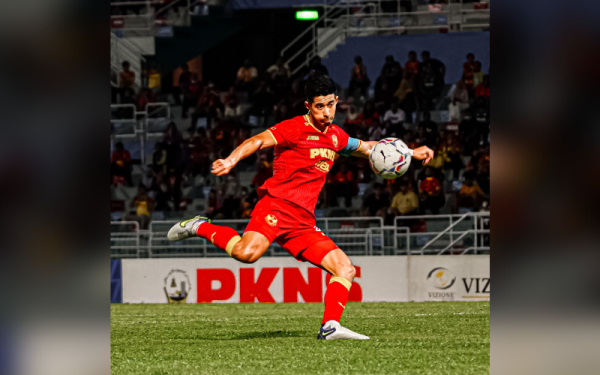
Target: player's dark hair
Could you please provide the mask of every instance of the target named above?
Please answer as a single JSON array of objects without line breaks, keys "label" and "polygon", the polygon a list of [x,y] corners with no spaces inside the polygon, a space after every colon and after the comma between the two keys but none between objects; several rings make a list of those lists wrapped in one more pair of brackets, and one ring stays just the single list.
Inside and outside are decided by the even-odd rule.
[{"label": "player's dark hair", "polygon": [[309,79],[305,86],[305,93],[306,99],[309,103],[313,103],[315,97],[322,96],[326,96],[332,94],[337,95],[337,88],[333,80],[329,76],[325,75],[321,75]]}]

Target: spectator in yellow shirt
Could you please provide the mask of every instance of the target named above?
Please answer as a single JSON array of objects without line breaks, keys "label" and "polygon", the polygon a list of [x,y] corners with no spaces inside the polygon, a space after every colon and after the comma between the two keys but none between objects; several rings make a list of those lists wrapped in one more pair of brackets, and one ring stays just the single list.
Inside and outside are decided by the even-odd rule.
[{"label": "spectator in yellow shirt", "polygon": [[459,198],[458,202],[459,208],[464,208],[469,209],[472,211],[479,206],[484,194],[479,186],[475,181],[475,172],[472,170],[465,172],[464,176],[465,180],[463,184],[459,193]]},{"label": "spectator in yellow shirt", "polygon": [[402,181],[400,185],[400,190],[393,198],[391,206],[393,213],[397,216],[403,216],[417,213],[419,206],[419,200],[417,194],[413,191],[409,190],[409,185],[407,181]]},{"label": "spectator in yellow shirt", "polygon": [[140,229],[148,229],[148,226],[151,220],[151,213],[154,209],[154,203],[153,199],[149,197],[146,190],[144,186],[139,186],[137,195],[133,199],[130,205],[131,208],[135,208],[135,213],[129,213],[125,215],[124,220],[127,221],[137,221],[140,225]]},{"label": "spectator in yellow shirt", "polygon": [[[394,216],[404,216],[415,215],[419,213],[419,200],[417,194],[413,191],[409,189],[409,183],[403,180],[400,184],[400,190],[393,198],[391,206],[391,210]],[[413,224],[414,220],[398,220],[398,226],[410,226]]]}]

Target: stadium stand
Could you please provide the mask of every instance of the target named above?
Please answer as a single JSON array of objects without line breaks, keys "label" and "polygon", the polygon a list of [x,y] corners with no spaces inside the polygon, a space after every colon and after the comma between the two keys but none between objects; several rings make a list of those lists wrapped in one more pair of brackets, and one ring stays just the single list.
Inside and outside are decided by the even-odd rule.
[{"label": "stadium stand", "polygon": [[[486,28],[486,24],[471,22],[472,28],[451,29],[453,7],[458,6],[461,17],[477,15],[473,3],[453,2],[431,10],[423,1],[413,1],[411,11],[406,12],[406,4],[394,1],[397,15],[408,13],[401,24],[391,26],[385,2],[337,2],[327,8],[336,28],[343,31],[344,38],[315,39],[327,48],[311,47],[298,57],[289,52],[298,50],[293,39],[281,52],[282,58],[256,65],[251,61],[241,61],[236,71],[226,72],[228,78],[205,76],[200,68],[181,54],[179,69],[163,69],[167,65],[153,64],[165,50],[148,47],[148,38],[176,43],[177,35],[162,39],[154,34],[123,38],[114,33],[112,51],[113,85],[111,130],[112,196],[113,256],[213,255],[202,239],[196,244],[166,244],[163,229],[181,218],[201,214],[242,229],[257,201],[256,189],[272,174],[273,152],[262,152],[241,162],[229,176],[215,177],[209,172],[212,161],[225,157],[241,142],[282,120],[304,114],[303,82],[311,75],[329,74],[340,87],[340,100],[335,122],[356,138],[374,140],[389,136],[401,138],[412,148],[426,144],[437,152],[428,169],[414,163],[406,174],[398,180],[384,181],[372,172],[366,160],[339,159],[330,172],[315,212],[322,223],[335,223],[327,230],[341,241],[345,238],[351,252],[381,254],[409,253],[416,249],[422,253],[483,252],[489,251],[489,32],[473,30]],[[419,196],[419,207],[399,217],[394,197],[410,193]],[[335,217],[374,217],[365,228],[346,225]],[[363,64],[369,81],[362,85],[351,82],[352,73]],[[195,15],[193,2],[184,9],[192,25],[197,17],[209,20],[211,14]],[[231,1],[229,7],[235,10],[255,7],[253,1]],[[341,24],[336,17],[335,9],[354,13]],[[432,15],[448,15],[444,29],[434,22]],[[375,23],[356,26],[353,20],[374,16]],[[315,33],[323,18],[305,29]],[[272,256],[282,253],[276,245],[270,250]],[[175,71],[173,84],[162,84]],[[409,61],[409,51],[416,51],[416,59]],[[288,1],[286,7],[304,2]],[[362,63],[356,64],[355,56],[362,56]],[[408,192],[401,191],[401,185],[408,185]],[[229,82],[219,87],[213,81]],[[322,33],[331,27],[325,22]]]}]

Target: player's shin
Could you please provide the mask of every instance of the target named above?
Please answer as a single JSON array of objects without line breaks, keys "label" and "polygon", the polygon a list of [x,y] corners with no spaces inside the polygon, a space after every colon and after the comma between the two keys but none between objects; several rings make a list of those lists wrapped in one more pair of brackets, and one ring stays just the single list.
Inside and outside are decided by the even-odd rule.
[{"label": "player's shin", "polygon": [[197,230],[197,235],[207,240],[211,241],[212,244],[218,248],[226,252],[230,257],[234,247],[241,239],[238,233],[233,228],[215,225],[211,223],[205,222],[200,225]]},{"label": "player's shin", "polygon": [[325,309],[322,324],[324,324],[328,321],[333,320],[339,322],[345,309],[348,298],[350,287],[351,289],[352,282],[342,277],[335,276],[331,278],[324,297]]}]

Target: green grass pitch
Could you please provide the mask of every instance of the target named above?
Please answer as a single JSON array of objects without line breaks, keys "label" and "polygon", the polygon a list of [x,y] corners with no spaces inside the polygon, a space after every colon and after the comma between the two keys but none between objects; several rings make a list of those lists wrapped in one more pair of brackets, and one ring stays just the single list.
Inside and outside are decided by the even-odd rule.
[{"label": "green grass pitch", "polygon": [[111,306],[111,352],[112,374],[178,374],[376,374],[489,374],[489,302],[431,302],[427,303],[348,303],[342,324],[353,330],[371,337],[369,341],[316,341],[324,304],[200,304],[178,305],[138,305],[116,304]]}]

